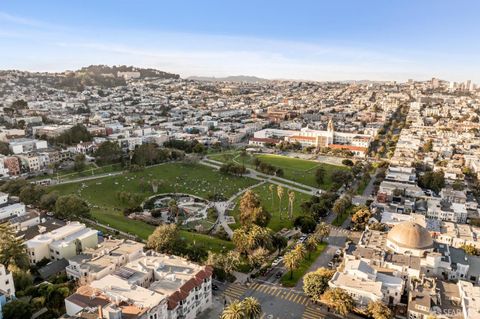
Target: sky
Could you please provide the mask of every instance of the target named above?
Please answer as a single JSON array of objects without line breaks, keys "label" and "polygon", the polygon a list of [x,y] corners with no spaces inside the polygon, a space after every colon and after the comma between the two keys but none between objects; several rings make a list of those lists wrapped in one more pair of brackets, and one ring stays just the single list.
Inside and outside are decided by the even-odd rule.
[{"label": "sky", "polygon": [[128,65],[154,68],[183,76],[208,76],[249,75],[272,79],[290,79],[323,81],[342,80],[389,80],[404,81],[408,79],[425,80],[434,77],[452,81],[464,81],[468,79],[480,84],[480,0],[404,0],[400,1],[380,0],[311,0],[262,0],[251,1],[177,0],[172,1],[120,0],[0,0],[0,69],[15,69],[35,71],[55,71],[74,70],[91,64]]}]

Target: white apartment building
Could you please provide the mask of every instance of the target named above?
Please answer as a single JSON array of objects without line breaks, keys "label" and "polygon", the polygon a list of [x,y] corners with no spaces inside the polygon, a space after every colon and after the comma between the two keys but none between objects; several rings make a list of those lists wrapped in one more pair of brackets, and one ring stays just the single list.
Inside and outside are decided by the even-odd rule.
[{"label": "white apartment building", "polygon": [[445,200],[434,199],[430,199],[428,202],[428,208],[426,214],[427,218],[432,218],[444,221],[448,221],[456,223],[466,223],[468,213],[467,212],[466,205],[461,203],[452,203]]},{"label": "white apartment building", "polygon": [[469,282],[465,281],[458,281],[457,285],[458,285],[461,302],[461,305],[464,318],[473,319],[480,319],[480,287],[476,286]]},{"label": "white apartment building", "polygon": [[66,269],[67,277],[78,280],[80,284],[86,284],[95,280],[99,280],[107,275],[111,274],[119,267],[138,258],[142,255],[144,244],[129,240],[121,240],[107,239],[94,249],[88,248],[81,254],[68,258],[69,265]]},{"label": "white apartment building", "polygon": [[5,295],[8,299],[15,296],[15,290],[13,278],[12,273],[9,272],[3,264],[0,264],[0,293]]},{"label": "white apartment building", "polygon": [[13,154],[19,154],[26,153],[37,150],[47,149],[48,145],[47,146],[47,141],[43,140],[40,140],[23,138],[21,139],[11,140],[9,144],[9,147]]},{"label": "white apartment building", "polygon": [[366,262],[362,260],[345,260],[344,270],[336,272],[330,281],[329,286],[333,288],[341,288],[348,292],[356,302],[357,306],[362,307],[366,307],[370,301],[382,301],[388,304],[398,304],[404,289],[404,283],[403,279],[379,273]]},{"label": "white apartment building", "polygon": [[45,258],[53,260],[58,260],[64,258],[68,259],[82,252],[86,249],[96,247],[98,243],[98,231],[86,227],[85,225],[78,222],[71,222],[66,225],[53,231],[39,235],[25,242],[26,245],[31,264],[35,264]]},{"label": "white apartment building", "polygon": [[113,273],[79,288],[77,292],[65,299],[67,314],[71,316],[89,313],[98,313],[104,318],[112,318],[111,314],[115,314],[115,318],[131,315],[144,319],[194,319],[203,311],[211,306],[212,300],[211,280],[212,272],[211,267],[197,265],[177,256],[161,255],[144,255],[119,268]]},{"label": "white apartment building", "polygon": [[25,215],[26,211],[26,207],[25,204],[21,203],[14,203],[12,204],[0,204],[0,220],[11,218],[16,216],[20,216]]}]

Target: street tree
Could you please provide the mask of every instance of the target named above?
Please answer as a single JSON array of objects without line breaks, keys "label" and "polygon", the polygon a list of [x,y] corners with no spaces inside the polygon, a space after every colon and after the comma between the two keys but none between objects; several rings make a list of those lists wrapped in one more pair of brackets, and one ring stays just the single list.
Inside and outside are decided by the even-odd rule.
[{"label": "street tree", "polygon": [[147,247],[153,249],[158,252],[163,253],[173,253],[178,237],[178,230],[176,224],[164,224],[157,227],[154,231],[148,238]]},{"label": "street tree", "polygon": [[297,269],[299,266],[302,258],[299,255],[295,250],[291,250],[284,255],[284,262],[285,266],[290,273],[290,279],[293,279],[293,271]]},{"label": "street tree", "polygon": [[75,217],[89,217],[90,213],[90,209],[87,203],[82,199],[76,195],[71,194],[69,195],[64,195],[59,197],[56,202],[55,206],[55,210],[56,216],[60,218],[67,219]]},{"label": "street tree", "polygon": [[22,240],[18,239],[15,233],[9,223],[0,224],[0,264],[3,264],[5,267],[14,266],[19,268],[25,270],[29,268],[29,260],[26,248]]},{"label": "street tree", "polygon": [[242,302],[242,306],[244,310],[246,318],[247,319],[259,319],[262,313],[262,308],[260,303],[256,298],[252,297],[246,297]]},{"label": "street tree", "polygon": [[245,313],[245,311],[243,305],[240,301],[234,301],[224,308],[220,318],[223,319],[244,319]]},{"label": "street tree", "polygon": [[336,271],[322,267],[312,272],[307,273],[304,277],[304,283],[303,288],[306,295],[310,297],[313,301],[317,302],[321,301],[322,296],[329,286],[328,283]]},{"label": "street tree", "polygon": [[393,313],[391,309],[381,301],[377,301],[375,302],[370,302],[368,305],[367,311],[372,318],[375,319],[392,319],[393,317]]},{"label": "street tree", "polygon": [[340,288],[332,288],[334,289],[329,289],[323,294],[322,299],[325,303],[332,307],[336,312],[343,316],[345,316],[354,309],[355,304],[353,298],[344,290]]}]

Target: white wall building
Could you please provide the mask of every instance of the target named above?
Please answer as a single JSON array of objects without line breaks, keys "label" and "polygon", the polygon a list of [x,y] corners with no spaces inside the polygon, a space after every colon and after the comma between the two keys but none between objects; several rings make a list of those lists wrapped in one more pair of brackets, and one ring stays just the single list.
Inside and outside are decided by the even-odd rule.
[{"label": "white wall building", "polygon": [[31,264],[35,264],[45,258],[53,260],[58,260],[64,258],[70,258],[82,252],[86,249],[96,247],[98,243],[98,231],[86,227],[85,225],[78,222],[71,222],[66,225],[53,231],[39,235],[25,242],[27,248],[29,257]]}]

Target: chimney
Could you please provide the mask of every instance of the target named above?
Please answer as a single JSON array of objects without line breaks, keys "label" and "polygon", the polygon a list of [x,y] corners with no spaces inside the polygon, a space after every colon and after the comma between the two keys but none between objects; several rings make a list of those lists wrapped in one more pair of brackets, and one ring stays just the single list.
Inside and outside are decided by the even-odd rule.
[{"label": "chimney", "polygon": [[101,306],[99,304],[98,309],[98,319],[103,319],[103,310]]}]

